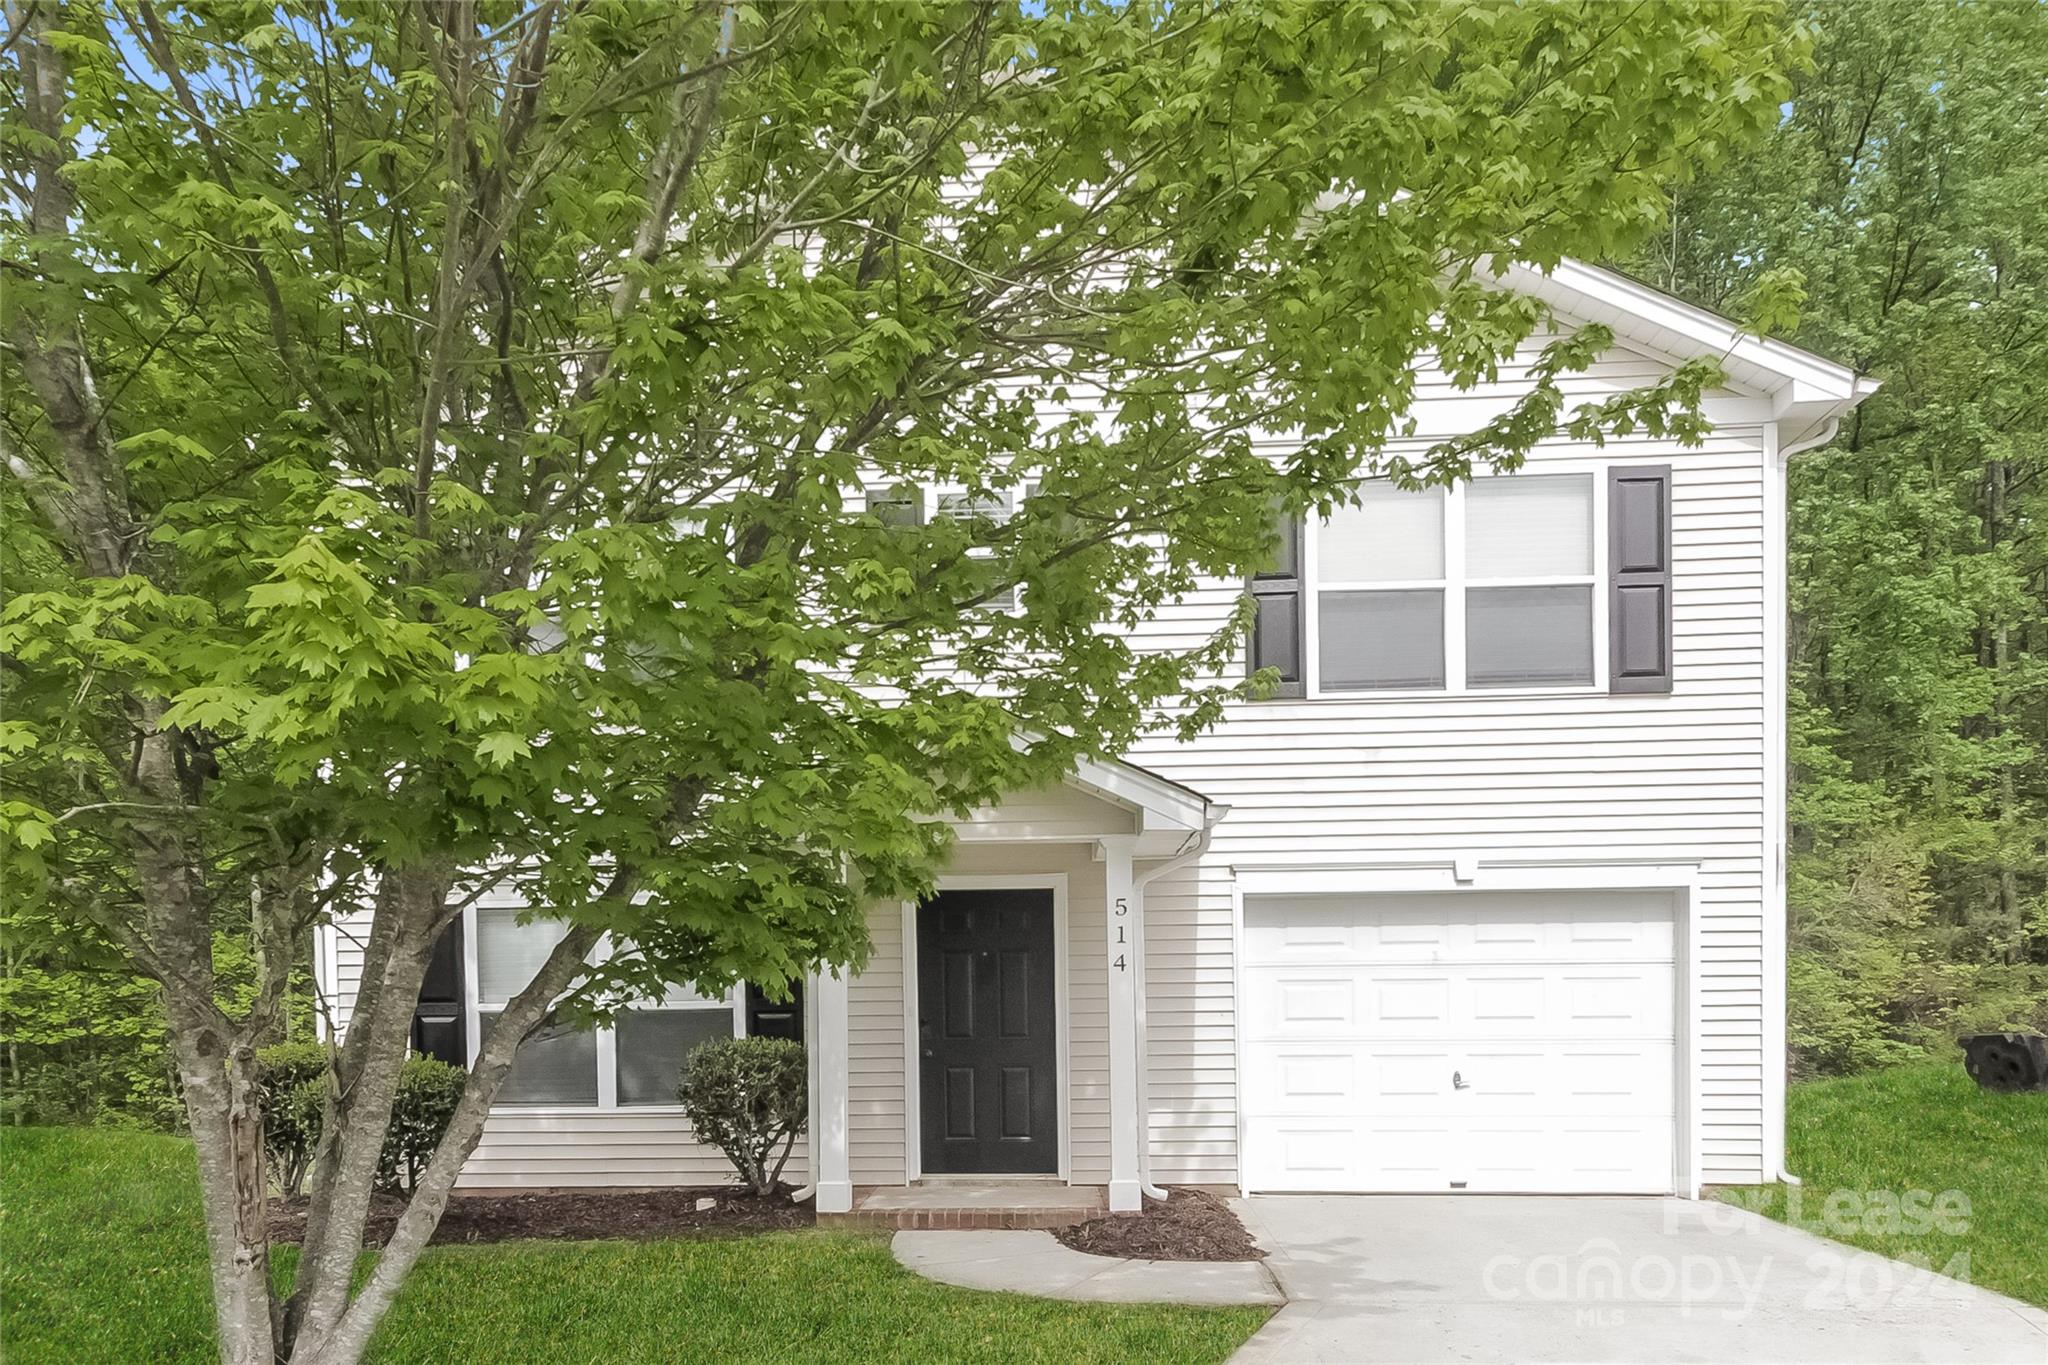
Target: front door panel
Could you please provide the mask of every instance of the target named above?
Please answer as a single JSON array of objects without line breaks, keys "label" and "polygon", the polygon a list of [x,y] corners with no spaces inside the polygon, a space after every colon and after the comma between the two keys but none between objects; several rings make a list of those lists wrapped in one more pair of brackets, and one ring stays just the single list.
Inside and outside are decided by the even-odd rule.
[{"label": "front door panel", "polygon": [[1057,1045],[1053,898],[1051,890],[957,890],[942,892],[918,908],[918,950],[923,1170],[930,1173],[1058,1173],[1058,1142]]}]

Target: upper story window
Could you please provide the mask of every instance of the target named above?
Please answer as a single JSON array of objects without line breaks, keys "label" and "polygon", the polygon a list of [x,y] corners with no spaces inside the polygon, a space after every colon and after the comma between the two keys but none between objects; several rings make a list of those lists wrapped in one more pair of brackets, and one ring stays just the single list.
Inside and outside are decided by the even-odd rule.
[{"label": "upper story window", "polygon": [[[1609,470],[1608,485],[1629,490],[1620,505],[1630,524],[1611,528],[1633,548],[1619,560],[1609,544],[1604,486],[1592,472],[1525,474],[1477,479],[1453,488],[1405,491],[1384,480],[1361,483],[1356,503],[1338,509],[1326,520],[1285,529],[1275,565],[1250,583],[1260,614],[1249,661],[1254,668],[1273,665],[1284,678],[1279,696],[1593,688],[1606,672],[1613,691],[1669,690],[1668,466]],[[1602,592],[1603,578],[1652,553],[1649,577]],[[1622,611],[1610,642],[1609,617]]]},{"label": "upper story window", "polygon": [[[1004,488],[976,496],[960,488],[924,489],[910,482],[866,489],[864,496],[866,510],[888,526],[918,526],[926,524],[934,517],[962,520],[982,518],[1001,524],[1015,516],[1020,496],[1015,491]],[[1014,583],[997,589],[978,605],[984,610],[1013,612],[1020,603],[1020,587]],[[975,546],[966,551],[969,558],[993,563],[997,553],[989,546]],[[1021,495],[1029,499],[1035,486],[1027,483]]]},{"label": "upper story window", "polygon": [[[673,987],[661,1002],[624,1011],[609,1028],[574,1028],[549,1021],[522,1045],[494,1104],[504,1106],[626,1107],[675,1104],[682,1065],[690,1049],[707,1040],[756,1034],[801,1040],[803,1013],[800,987],[792,983],[790,1001],[772,1002],[756,986],[706,998],[685,987]],[[559,919],[519,923],[520,910],[507,907],[479,907],[468,910],[474,954],[471,993],[474,1039],[479,1042],[512,996],[524,987],[566,930]]]},{"label": "upper story window", "polygon": [[[936,496],[936,514],[941,517],[963,520],[982,518],[999,523],[1008,522],[1016,511],[1012,491],[1005,489],[978,496],[962,491],[939,491]],[[1018,585],[1010,584],[995,591],[981,605],[990,610],[1013,611],[1018,603]],[[996,555],[992,548],[978,546],[968,550],[969,558],[991,562]]]}]

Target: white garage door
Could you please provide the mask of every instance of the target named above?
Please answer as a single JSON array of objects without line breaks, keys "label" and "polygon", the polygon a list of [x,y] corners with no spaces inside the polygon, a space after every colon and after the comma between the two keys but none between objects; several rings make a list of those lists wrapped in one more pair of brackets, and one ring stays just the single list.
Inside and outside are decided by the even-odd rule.
[{"label": "white garage door", "polygon": [[1674,917],[1669,895],[1635,892],[1247,897],[1244,937],[1246,1184],[1251,1190],[1665,1193],[1675,1189],[1675,1024]]}]

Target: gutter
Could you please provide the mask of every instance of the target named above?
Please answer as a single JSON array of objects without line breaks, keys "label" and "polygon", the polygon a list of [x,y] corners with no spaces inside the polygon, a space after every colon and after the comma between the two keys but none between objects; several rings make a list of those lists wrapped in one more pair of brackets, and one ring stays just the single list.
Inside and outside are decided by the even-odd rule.
[{"label": "gutter", "polygon": [[1826,445],[1834,439],[1838,433],[1843,414],[1839,412],[1826,420],[1819,429],[1789,444],[1780,445],[1779,460],[1784,461],[1812,449]]},{"label": "gutter", "polygon": [[[1139,1185],[1142,1197],[1164,1202],[1169,1198],[1168,1192],[1152,1182],[1149,1131],[1149,1036],[1145,974],[1141,971],[1138,976],[1136,996],[1136,1035],[1138,1043],[1138,1103],[1143,1130],[1139,1147]],[[1206,808],[1203,827],[1182,850],[1143,874],[1133,876],[1133,886],[1141,892],[1137,931],[1139,960],[1146,963],[1146,935],[1147,905],[1142,896],[1143,889],[1159,877],[1187,866],[1208,851],[1215,826],[1229,813],[1230,806],[1210,804]]]},{"label": "gutter", "polygon": [[1807,433],[1789,443],[1780,444],[1779,458],[1783,460],[1831,442],[1837,434],[1843,417],[1881,387],[1882,381],[1868,376],[1859,375],[1854,378],[1849,396],[1836,404],[1832,412],[1817,429],[1809,428]]}]

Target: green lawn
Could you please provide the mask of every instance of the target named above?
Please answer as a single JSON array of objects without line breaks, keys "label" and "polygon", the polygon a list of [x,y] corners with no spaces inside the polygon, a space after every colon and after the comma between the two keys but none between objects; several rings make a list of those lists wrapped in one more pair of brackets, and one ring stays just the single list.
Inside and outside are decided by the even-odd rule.
[{"label": "green lawn", "polygon": [[[2048,1307],[2048,1093],[1997,1094],[1981,1091],[1958,1063],[1911,1066],[1794,1086],[1788,1098],[1788,1165],[1803,1186],[1727,1191],[1725,1197],[1776,1218],[1879,1253],[1944,1268],[1957,1256],[1967,1254],[1967,1277],[1972,1283]],[[1967,1211],[1931,1228],[1928,1213],[1962,1208],[1955,1196],[1914,1218],[1910,1210],[1893,1223],[1891,1202],[1917,1190],[1936,1197],[1953,1190],[1967,1201]]]},{"label": "green lawn", "polygon": [[[1263,1322],[1267,1310],[1087,1306],[951,1289],[915,1277],[895,1265],[882,1238],[808,1231],[726,1241],[523,1243],[433,1249],[425,1256],[370,1353],[376,1362],[737,1360],[1216,1361],[1225,1358]],[[50,1361],[211,1361],[210,1301],[189,1145],[164,1136],[77,1129],[0,1129],[0,1356],[13,1365]]]}]

